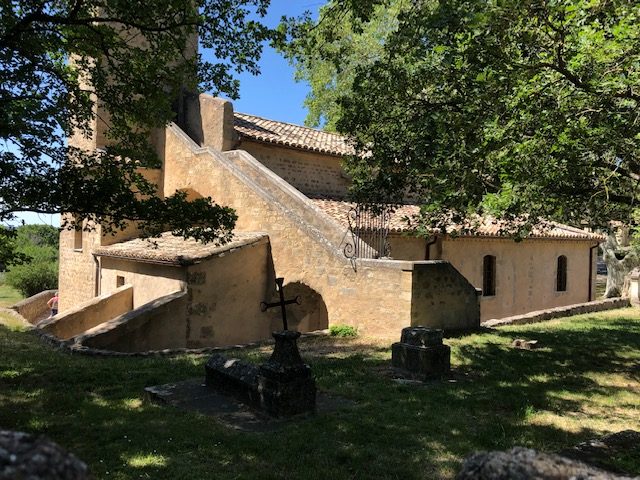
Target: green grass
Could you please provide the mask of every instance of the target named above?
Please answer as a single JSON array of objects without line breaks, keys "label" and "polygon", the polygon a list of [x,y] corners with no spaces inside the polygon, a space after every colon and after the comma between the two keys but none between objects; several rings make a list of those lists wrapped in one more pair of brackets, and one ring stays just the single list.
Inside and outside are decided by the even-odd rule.
[{"label": "green grass", "polygon": [[[391,379],[389,368],[391,339],[384,342],[363,338],[314,338],[301,341],[302,356],[311,364],[320,390],[351,399],[356,405],[286,425],[274,433],[241,433],[223,427],[209,417],[144,402],[143,387],[201,376],[206,356],[186,355],[168,358],[95,358],[63,353],[44,345],[31,333],[0,326],[0,427],[45,434],[86,461],[96,479],[227,479],[238,478],[283,479],[403,478],[408,479],[452,478],[464,457],[477,450],[505,449],[520,445],[553,452],[601,435],[640,426],[640,311],[628,309],[466,335],[445,340],[452,348],[453,379],[420,386],[398,384]],[[537,352],[510,348],[514,338],[537,339],[542,346]],[[245,350],[242,355],[256,362],[265,358],[268,348]],[[621,458],[624,467],[640,474],[640,458]]]},{"label": "green grass", "polygon": [[17,290],[13,288],[8,285],[0,283],[0,307],[8,307],[18,302],[24,298],[22,294]]}]

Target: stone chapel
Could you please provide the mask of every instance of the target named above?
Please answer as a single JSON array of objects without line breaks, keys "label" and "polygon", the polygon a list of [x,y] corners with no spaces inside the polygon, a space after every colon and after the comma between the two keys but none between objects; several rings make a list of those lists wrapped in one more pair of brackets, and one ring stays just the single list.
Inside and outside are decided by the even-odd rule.
[{"label": "stone chapel", "polygon": [[[260,303],[274,298],[274,278],[284,276],[286,295],[302,299],[288,309],[291,328],[301,331],[321,330],[336,324],[352,325],[365,335],[398,335],[403,326],[422,325],[457,330],[476,328],[484,320],[594,300],[596,248],[602,237],[558,223],[517,243],[499,234],[499,222],[486,218],[473,235],[417,237],[406,219],[418,211],[416,205],[404,205],[385,213],[383,243],[379,241],[377,224],[354,224],[358,206],[347,201],[348,180],[340,161],[351,149],[341,135],[235,112],[231,102],[203,94],[193,102],[182,125],[171,124],[158,133],[154,142],[163,166],[146,174],[158,185],[158,196],[184,189],[191,198],[211,196],[218,204],[231,206],[239,214],[233,242],[218,247],[164,234],[152,244],[139,238],[134,225],[115,236],[103,235],[99,227],[94,231],[62,231],[60,245],[60,314],[42,327],[54,335],[89,347],[128,351],[219,346],[267,339],[280,322],[278,312],[261,312]],[[101,148],[99,130],[92,139],[70,139],[84,148]]]}]

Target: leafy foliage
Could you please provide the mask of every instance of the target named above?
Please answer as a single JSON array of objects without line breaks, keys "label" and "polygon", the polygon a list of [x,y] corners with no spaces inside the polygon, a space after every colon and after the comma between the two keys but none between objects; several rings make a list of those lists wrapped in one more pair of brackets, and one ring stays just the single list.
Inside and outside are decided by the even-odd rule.
[{"label": "leafy foliage", "polygon": [[[246,71],[257,73],[262,42],[272,35],[267,28],[249,18],[253,13],[264,15],[269,0],[160,0],[155,2],[90,0],[37,1],[20,0],[4,4],[0,15],[0,142],[0,221],[11,219],[16,211],[29,210],[45,213],[74,212],[76,221],[89,219],[103,224],[108,228],[121,228],[126,220],[135,220],[144,231],[152,235],[169,227],[177,233],[206,240],[227,239],[236,219],[232,209],[213,205],[210,198],[190,202],[180,193],[164,199],[155,197],[156,186],[143,175],[143,169],[160,167],[150,142],[153,131],[173,120],[180,121],[175,112],[183,112],[183,105],[198,88],[235,97],[239,89],[232,73]],[[89,152],[67,144],[65,139],[73,135],[77,144],[90,138],[95,126],[107,125],[103,150]],[[198,35],[201,48],[210,49],[217,59],[217,63],[207,62],[190,50]]]},{"label": "leafy foliage", "polygon": [[[576,223],[586,220],[597,226],[614,219],[628,219],[636,203],[640,176],[640,41],[640,3],[628,0],[539,0],[488,2],[481,0],[418,1],[398,14],[398,26],[383,39],[380,57],[372,63],[356,64],[353,83],[338,92],[337,108],[332,110],[338,130],[353,136],[359,154],[349,161],[356,197],[400,202],[409,193],[423,202],[422,212],[428,227],[445,227],[477,212],[495,214],[510,221],[514,231],[523,232],[540,217]],[[357,7],[335,0],[317,26],[287,30],[291,35],[321,35],[313,52],[327,62],[339,63],[341,53],[324,47],[345,34],[335,12],[349,8],[357,16]],[[357,4],[392,6],[399,2],[362,0]],[[307,52],[298,53],[298,62],[306,66]]]},{"label": "leafy foliage", "polygon": [[18,290],[26,297],[34,295],[44,290],[57,288],[58,279],[58,240],[59,234],[58,229],[45,225],[24,225],[15,229],[15,239],[14,244],[15,252],[22,260],[11,265],[5,277],[6,283]]},{"label": "leafy foliage", "polygon": [[356,337],[358,334],[357,330],[355,327],[348,325],[333,325],[329,327],[329,332],[331,336],[340,337]]},{"label": "leafy foliage", "polygon": [[382,57],[383,49],[383,42],[387,35],[397,28],[397,16],[400,10],[407,8],[408,2],[399,1],[389,5],[371,5],[371,10],[367,10],[368,21],[348,9],[343,9],[338,2],[330,2],[320,9],[320,18],[325,19],[316,24],[308,14],[301,19],[286,18],[279,28],[281,33],[291,32],[291,41],[279,43],[280,50],[295,68],[295,79],[309,84],[310,90],[304,103],[308,110],[305,124],[311,127],[322,127],[326,130],[335,131],[339,112],[338,98],[352,90],[357,68],[366,68]]}]

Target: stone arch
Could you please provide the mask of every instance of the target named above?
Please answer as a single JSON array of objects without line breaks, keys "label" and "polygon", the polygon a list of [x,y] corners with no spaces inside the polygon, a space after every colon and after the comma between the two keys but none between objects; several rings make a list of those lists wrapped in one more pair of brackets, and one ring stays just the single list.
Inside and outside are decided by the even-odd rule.
[{"label": "stone arch", "polygon": [[294,304],[287,306],[287,316],[289,329],[304,332],[327,329],[328,327],[328,313],[326,305],[320,293],[302,282],[293,282],[288,284],[284,285],[284,291],[287,299],[291,298],[300,297],[301,304]]}]

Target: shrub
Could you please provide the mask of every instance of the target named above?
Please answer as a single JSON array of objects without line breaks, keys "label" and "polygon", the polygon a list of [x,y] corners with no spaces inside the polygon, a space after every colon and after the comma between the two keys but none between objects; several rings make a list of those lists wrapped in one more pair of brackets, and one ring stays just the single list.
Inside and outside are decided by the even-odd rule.
[{"label": "shrub", "polygon": [[329,329],[331,336],[342,337],[354,337],[358,335],[357,330],[355,327],[347,325],[332,325]]},{"label": "shrub", "polygon": [[57,288],[58,276],[58,267],[57,262],[51,261],[43,261],[26,264],[12,266],[9,271],[5,274],[5,283],[20,291],[24,296],[29,297],[45,290]]},{"label": "shrub", "polygon": [[15,244],[15,251],[23,257],[20,261],[9,265],[5,277],[5,283],[21,292],[24,296],[29,297],[45,290],[57,288],[58,266],[57,258],[58,254],[58,229],[45,225],[24,225],[16,229]]}]

